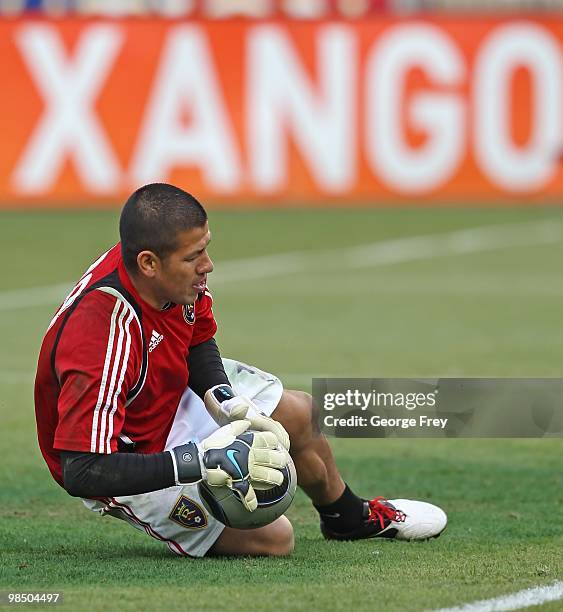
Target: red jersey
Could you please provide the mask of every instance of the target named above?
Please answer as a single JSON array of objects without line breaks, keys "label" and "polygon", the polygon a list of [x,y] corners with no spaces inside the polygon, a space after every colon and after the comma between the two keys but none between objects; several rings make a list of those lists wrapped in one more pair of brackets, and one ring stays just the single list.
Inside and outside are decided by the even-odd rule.
[{"label": "red jersey", "polygon": [[189,348],[213,337],[217,328],[212,311],[212,299],[207,291],[199,295],[193,306],[172,305],[159,311],[142,299],[136,291],[125,269],[118,244],[103,255],[89,268],[55,314],[42,343],[35,382],[35,411],[40,449],[55,480],[63,486],[60,462],[60,450],[100,453],[111,453],[117,451],[119,439],[134,441],[136,452],[147,453],[161,452],[164,448],[180,399],[188,384],[189,375],[187,361]]}]

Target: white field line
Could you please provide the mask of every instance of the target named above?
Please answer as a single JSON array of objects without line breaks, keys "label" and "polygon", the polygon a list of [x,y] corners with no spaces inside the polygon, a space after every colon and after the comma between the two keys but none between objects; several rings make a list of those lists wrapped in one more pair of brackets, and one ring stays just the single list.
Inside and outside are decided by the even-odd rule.
[{"label": "white field line", "polygon": [[434,612],[492,612],[518,610],[539,605],[544,603],[563,599],[563,582],[558,581],[550,585],[530,588],[507,595],[487,600],[482,600],[456,607],[437,610]]},{"label": "white field line", "polygon": [[51,304],[59,304],[73,286],[72,282],[52,285],[5,291],[0,292],[0,311],[4,311]]},{"label": "white field line", "polygon": [[28,371],[22,370],[5,370],[0,373],[0,385],[23,385],[32,384],[35,379],[35,372]]},{"label": "white field line", "polygon": [[[555,298],[560,299],[563,294],[563,285],[553,285],[553,279],[539,278],[529,271],[520,275],[515,274],[511,277],[497,278],[493,276],[486,278],[476,276],[454,277],[450,275],[438,277],[434,274],[425,277],[419,273],[397,275],[377,284],[373,283],[358,284],[354,277],[339,280],[339,291],[355,295],[360,299],[368,299],[374,296],[418,296],[422,297],[453,296],[519,298],[534,300],[541,298]],[[291,285],[293,291],[301,296],[315,296],[321,299],[330,299],[334,297],[334,285],[325,273],[318,273],[313,282],[305,275],[298,279],[294,278]],[[287,284],[281,283],[277,285],[269,284],[267,290],[270,297],[275,298],[287,296]]]},{"label": "white field line", "polygon": [[377,243],[370,245],[355,247],[347,254],[353,258],[356,268],[372,267],[453,255],[457,255],[518,247],[523,247],[557,243],[563,241],[563,225],[554,221],[537,221],[535,222],[489,226],[428,236],[421,236]]},{"label": "white field line", "polygon": [[35,372],[29,371],[12,371],[9,370],[5,371],[0,371],[0,384],[10,384],[14,385],[23,384],[29,384],[34,382]]},{"label": "white field line", "polygon": [[[352,269],[371,268],[448,256],[510,248],[551,244],[563,241],[563,225],[553,220],[522,223],[486,226],[472,229],[402,238],[349,247],[310,251],[299,251],[220,262],[210,279],[210,287],[299,273],[311,268],[325,268]],[[0,292],[0,311],[4,311],[57,303],[67,294],[73,283],[61,284]]]},{"label": "white field line", "polygon": [[551,244],[563,241],[563,226],[560,222],[543,220],[523,223],[495,225],[435,234],[415,236],[371,243],[357,246],[310,251],[296,251],[274,255],[221,262],[211,277],[211,286],[225,283],[259,279],[279,275],[290,275],[314,267],[335,267],[348,269],[371,268],[447,256],[495,250],[506,248],[534,246],[544,244]]}]

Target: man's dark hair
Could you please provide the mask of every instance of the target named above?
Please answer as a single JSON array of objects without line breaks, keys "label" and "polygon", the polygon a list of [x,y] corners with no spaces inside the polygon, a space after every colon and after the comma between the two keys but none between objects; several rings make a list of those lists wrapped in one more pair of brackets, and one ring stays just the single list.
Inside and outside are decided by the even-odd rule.
[{"label": "man's dark hair", "polygon": [[163,183],[155,183],[142,186],[130,196],[122,209],[119,226],[122,258],[128,271],[133,272],[137,271],[137,255],[144,250],[150,250],[163,259],[177,248],[177,236],[179,232],[202,227],[208,219],[205,209],[192,195],[177,187]]}]

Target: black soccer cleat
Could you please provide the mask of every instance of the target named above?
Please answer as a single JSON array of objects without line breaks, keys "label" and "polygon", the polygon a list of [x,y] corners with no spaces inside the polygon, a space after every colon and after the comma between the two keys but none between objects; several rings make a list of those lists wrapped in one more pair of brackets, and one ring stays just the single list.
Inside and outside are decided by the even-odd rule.
[{"label": "black soccer cleat", "polygon": [[381,497],[370,500],[364,500],[363,521],[356,529],[346,532],[338,532],[331,529],[321,520],[320,526],[323,536],[330,540],[354,540],[372,538],[383,538],[405,540],[423,540],[440,536],[447,524],[447,516],[440,508],[429,503],[405,499],[387,500]]}]

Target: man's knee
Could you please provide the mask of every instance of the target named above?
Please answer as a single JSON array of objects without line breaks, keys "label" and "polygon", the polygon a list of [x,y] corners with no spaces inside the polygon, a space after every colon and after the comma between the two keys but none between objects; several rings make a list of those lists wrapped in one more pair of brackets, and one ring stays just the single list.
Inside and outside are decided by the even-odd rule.
[{"label": "man's knee", "polygon": [[318,433],[318,427],[312,398],[310,394],[300,391],[288,390],[284,390],[282,397],[278,405],[272,414],[272,418],[278,421],[282,424],[289,434],[292,447],[295,451],[302,443],[306,444],[311,438],[313,434]]},{"label": "man's knee", "polygon": [[261,544],[264,550],[263,554],[273,556],[288,556],[294,551],[294,532],[290,521],[283,515],[268,526],[268,530]]},{"label": "man's knee", "polygon": [[226,527],[208,554],[212,556],[217,555],[286,556],[292,554],[294,547],[294,537],[293,528],[289,520],[283,515],[265,527],[251,530],[240,530]]}]

